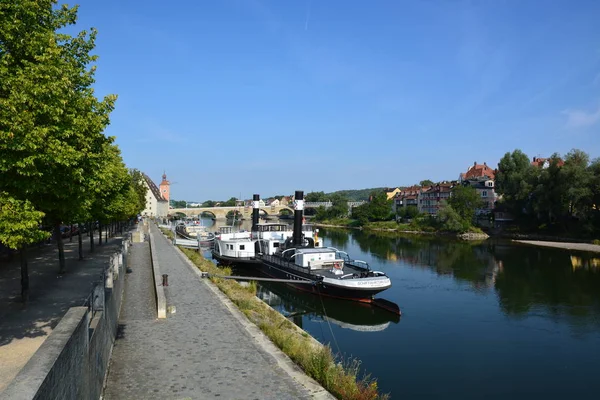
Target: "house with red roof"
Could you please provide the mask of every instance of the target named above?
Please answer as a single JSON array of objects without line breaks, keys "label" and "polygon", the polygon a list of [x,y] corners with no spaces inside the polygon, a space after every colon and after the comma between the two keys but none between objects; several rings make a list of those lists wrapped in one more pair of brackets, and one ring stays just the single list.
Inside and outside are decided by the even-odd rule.
[{"label": "house with red roof", "polygon": [[491,180],[494,180],[496,171],[488,166],[486,162],[482,164],[478,164],[475,161],[474,164],[468,168],[466,173],[460,173],[460,180],[461,182],[468,179],[473,179],[486,177]]}]

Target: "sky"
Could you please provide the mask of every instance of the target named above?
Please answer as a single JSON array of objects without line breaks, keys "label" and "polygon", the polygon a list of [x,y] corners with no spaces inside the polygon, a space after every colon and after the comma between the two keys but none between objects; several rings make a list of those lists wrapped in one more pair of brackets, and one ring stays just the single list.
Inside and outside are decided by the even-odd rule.
[{"label": "sky", "polygon": [[414,1],[302,0],[183,0],[177,1],[81,0],[76,30],[98,28],[96,93],[99,97],[112,93],[119,95],[107,134],[115,137],[128,167],[140,169],[158,183],[164,170],[172,183],[171,198],[195,201],[250,198],[254,192],[266,197],[302,190],[306,192],[411,185],[425,179],[436,181],[457,179],[475,161],[495,166],[504,154],[519,148],[531,157],[566,153],[574,147],[585,151],[593,158],[600,157],[600,1],[495,0],[491,1],[431,0]]}]

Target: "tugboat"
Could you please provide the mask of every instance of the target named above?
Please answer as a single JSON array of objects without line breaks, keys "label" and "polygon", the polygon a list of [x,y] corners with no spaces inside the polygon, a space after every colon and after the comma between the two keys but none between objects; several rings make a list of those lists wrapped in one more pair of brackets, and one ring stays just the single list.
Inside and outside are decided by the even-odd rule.
[{"label": "tugboat", "polygon": [[[285,283],[298,289],[325,296],[368,303],[374,302],[374,295],[391,287],[391,280],[384,272],[371,270],[367,263],[363,261],[350,259],[347,253],[331,247],[318,247],[315,239],[304,235],[302,230],[303,210],[304,206],[303,191],[296,191],[294,205],[294,222],[293,235],[284,242],[275,246],[268,240],[263,240],[258,242],[260,249],[266,250],[257,254],[257,258],[262,262],[260,268],[263,273],[273,278],[285,280]],[[312,280],[313,284],[306,284]]]},{"label": "tugboat", "polygon": [[[216,237],[212,253],[212,258],[224,265],[253,265],[257,266],[261,264],[260,260],[256,258],[256,254],[260,252],[270,254],[294,234],[289,225],[282,223],[259,223],[259,206],[260,196],[257,194],[253,194],[253,204],[252,225],[251,232],[243,231],[234,231],[232,226],[219,227],[219,232]],[[313,239],[314,235],[311,225],[304,225],[302,228],[305,237]],[[261,244],[268,244],[261,249]]]}]

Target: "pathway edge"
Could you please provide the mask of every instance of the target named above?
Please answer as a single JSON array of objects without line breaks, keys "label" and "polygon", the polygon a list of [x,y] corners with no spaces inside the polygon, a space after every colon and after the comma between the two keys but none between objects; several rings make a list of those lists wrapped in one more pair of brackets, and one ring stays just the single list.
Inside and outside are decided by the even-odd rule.
[{"label": "pathway edge", "polygon": [[310,394],[315,399],[335,399],[335,397],[313,379],[307,375],[284,353],[253,323],[246,318],[226,295],[219,290],[213,283],[206,279],[201,277],[201,272],[193,263],[177,246],[173,246],[177,253],[185,263],[194,273],[199,281],[208,286],[211,290],[253,339],[261,349],[272,356],[276,361],[278,366],[293,379],[303,386]]}]

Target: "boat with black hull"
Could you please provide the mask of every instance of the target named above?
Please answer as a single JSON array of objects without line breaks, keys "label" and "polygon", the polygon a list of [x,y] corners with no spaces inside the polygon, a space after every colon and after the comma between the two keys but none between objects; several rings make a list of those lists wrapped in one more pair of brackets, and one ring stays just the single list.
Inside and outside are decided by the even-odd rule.
[{"label": "boat with black hull", "polygon": [[[251,232],[245,231],[235,231],[232,226],[225,226],[220,228],[217,234],[212,252],[212,258],[222,265],[260,265],[261,261],[255,255],[260,252],[271,254],[281,244],[293,235],[293,230],[288,224],[282,223],[259,223],[259,204],[260,198],[258,194],[253,195],[253,203],[252,226]],[[310,225],[305,225],[301,228],[306,238],[311,238],[314,242],[314,237],[315,233]],[[260,243],[269,243],[267,247],[260,248]]]},{"label": "boat with black hull", "polygon": [[369,303],[373,302],[376,294],[391,287],[391,280],[384,272],[372,270],[366,262],[351,259],[348,254],[332,247],[316,247],[314,238],[306,237],[302,231],[303,209],[303,191],[296,191],[294,205],[294,223],[293,236],[278,246],[274,252],[269,241],[258,241],[259,248],[267,250],[256,255],[262,262],[260,269],[264,274],[273,278],[282,279],[285,283],[298,289],[320,295],[337,298]]}]

